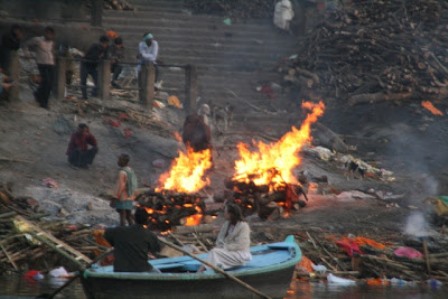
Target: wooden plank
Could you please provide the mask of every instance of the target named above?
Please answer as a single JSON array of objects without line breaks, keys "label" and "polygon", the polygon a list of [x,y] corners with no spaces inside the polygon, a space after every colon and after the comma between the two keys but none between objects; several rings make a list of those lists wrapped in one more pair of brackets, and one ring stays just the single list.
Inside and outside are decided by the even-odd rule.
[{"label": "wooden plank", "polygon": [[91,263],[92,261],[91,259],[74,248],[53,236],[52,234],[45,231],[33,223],[29,221],[21,216],[16,216],[15,220],[20,222],[23,224],[21,228],[18,228],[23,232],[27,232],[34,236],[40,241],[46,244],[61,254],[75,262],[79,264],[81,261],[87,264]]}]

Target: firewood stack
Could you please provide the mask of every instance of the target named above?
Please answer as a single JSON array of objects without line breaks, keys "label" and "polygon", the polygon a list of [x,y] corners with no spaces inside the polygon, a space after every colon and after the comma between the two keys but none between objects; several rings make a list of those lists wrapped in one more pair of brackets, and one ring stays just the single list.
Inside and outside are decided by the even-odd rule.
[{"label": "firewood stack", "polygon": [[269,185],[256,185],[253,181],[247,182],[236,181],[228,178],[225,182],[226,188],[233,191],[233,197],[232,201],[240,206],[244,216],[249,216],[256,213],[260,218],[264,220],[268,219],[275,220],[285,213],[289,213],[294,210],[298,210],[306,206],[306,201],[300,198],[301,195],[306,196],[306,190],[308,182],[304,181],[299,184],[291,184],[285,183],[272,189]]},{"label": "firewood stack", "polygon": [[326,19],[306,34],[295,57],[290,59],[287,66],[279,69],[285,74],[284,79],[292,85],[298,85],[304,97],[311,90],[316,91],[322,96],[346,99],[352,104],[389,100],[402,100],[412,98],[441,99],[448,95],[448,2],[441,0],[411,0],[407,1],[395,0],[373,0],[366,3],[362,1],[357,1],[345,9],[328,13]]},{"label": "firewood stack", "polygon": [[204,215],[206,212],[206,207],[203,198],[202,198],[196,194],[176,193],[168,191],[161,192],[149,191],[139,195],[136,200],[139,204],[141,206],[145,207],[150,216],[149,222],[152,229],[163,231],[169,230],[174,226],[182,225],[186,217],[197,215]]}]

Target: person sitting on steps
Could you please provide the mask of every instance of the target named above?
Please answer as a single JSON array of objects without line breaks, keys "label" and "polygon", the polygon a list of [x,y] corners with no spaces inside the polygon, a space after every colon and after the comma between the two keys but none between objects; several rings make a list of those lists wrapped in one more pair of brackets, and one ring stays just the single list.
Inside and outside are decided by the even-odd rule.
[{"label": "person sitting on steps", "polygon": [[78,127],[77,131],[72,134],[66,153],[67,154],[69,163],[74,166],[87,169],[92,163],[98,151],[98,147],[97,142],[95,138],[90,132],[89,127],[85,124],[81,123]]}]

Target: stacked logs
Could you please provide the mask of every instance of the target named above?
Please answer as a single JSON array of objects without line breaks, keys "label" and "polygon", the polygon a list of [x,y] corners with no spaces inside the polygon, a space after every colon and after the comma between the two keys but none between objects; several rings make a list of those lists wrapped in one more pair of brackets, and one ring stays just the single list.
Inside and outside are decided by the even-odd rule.
[{"label": "stacked logs", "polygon": [[146,209],[149,215],[149,225],[151,229],[163,231],[169,230],[174,226],[178,226],[184,224],[185,218],[196,215],[206,215],[206,207],[203,198],[196,194],[176,193],[168,191],[157,192],[153,191],[149,191],[141,194],[136,198],[137,203]]},{"label": "stacked logs", "polygon": [[[267,184],[265,185],[257,185],[251,180],[248,182],[229,179],[225,180],[225,187],[233,192],[231,202],[238,204],[241,208],[244,216],[249,216],[255,214],[264,220],[268,219],[275,220],[285,213],[287,214],[294,210],[297,210],[306,206],[307,196],[307,188],[308,182],[305,177],[301,177],[300,184],[293,184],[285,183],[274,188]],[[301,195],[305,200],[301,199]]]},{"label": "stacked logs", "polygon": [[273,0],[253,0],[249,1],[241,0],[218,0],[214,1],[202,0],[185,0],[185,7],[194,13],[201,14],[210,14],[234,17],[235,18],[265,18],[273,16],[274,4]]},{"label": "stacked logs", "polygon": [[448,2],[441,0],[411,0],[407,1],[395,0],[386,1],[380,0],[368,1],[358,1],[343,10],[339,10],[329,13],[323,21],[305,35],[297,54],[290,59],[287,67],[279,69],[286,74],[284,79],[293,86],[298,86],[303,93],[317,90],[320,95],[346,99],[352,104],[389,100],[404,100],[412,97],[439,98],[448,96],[448,12]]}]

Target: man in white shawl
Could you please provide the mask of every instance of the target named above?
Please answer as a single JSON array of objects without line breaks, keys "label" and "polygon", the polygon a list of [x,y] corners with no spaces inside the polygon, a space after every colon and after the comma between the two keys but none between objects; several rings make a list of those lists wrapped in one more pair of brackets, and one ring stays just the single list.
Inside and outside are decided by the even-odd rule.
[{"label": "man in white shawl", "polygon": [[[224,216],[226,221],[219,232],[216,243],[216,247],[210,251],[207,258],[208,262],[224,270],[243,265],[252,259],[252,256],[250,252],[250,228],[247,222],[243,221],[242,213],[240,207],[234,204],[229,204],[225,207]],[[206,269],[203,265],[197,272],[201,272]]]},{"label": "man in white shawl", "polygon": [[294,17],[294,11],[290,0],[281,0],[276,3],[275,8],[273,21],[275,25],[279,28],[284,30],[289,31],[290,27],[290,22]]}]

